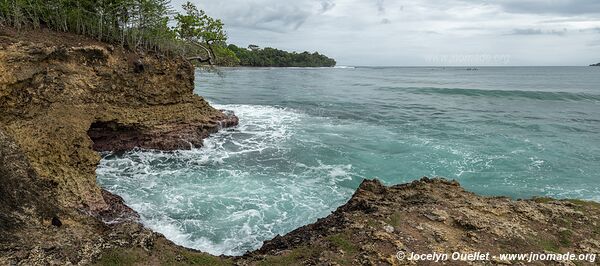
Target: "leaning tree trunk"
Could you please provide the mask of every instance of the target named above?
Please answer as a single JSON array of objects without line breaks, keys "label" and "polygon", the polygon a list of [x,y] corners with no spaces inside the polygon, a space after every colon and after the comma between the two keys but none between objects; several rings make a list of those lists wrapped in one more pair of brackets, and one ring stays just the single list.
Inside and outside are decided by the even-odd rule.
[{"label": "leaning tree trunk", "polygon": [[194,60],[204,63],[208,62],[210,65],[214,65],[214,53],[211,46],[209,45],[207,45],[209,48],[201,44],[194,42],[190,42],[197,46],[205,50],[208,56],[206,57],[199,56],[187,58],[188,61],[194,61]]}]

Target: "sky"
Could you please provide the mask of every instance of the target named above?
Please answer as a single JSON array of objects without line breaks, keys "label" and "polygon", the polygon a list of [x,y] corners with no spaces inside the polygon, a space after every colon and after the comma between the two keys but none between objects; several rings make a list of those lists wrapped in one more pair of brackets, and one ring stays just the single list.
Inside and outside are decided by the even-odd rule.
[{"label": "sky", "polygon": [[[250,44],[293,51],[316,51],[337,59],[338,65],[361,66],[482,66],[490,65],[507,66],[533,65],[537,66],[554,65],[587,65],[600,62],[600,0],[369,0],[190,0],[213,17],[222,19],[229,37],[229,42],[244,47]],[[185,0],[173,0],[172,5],[177,9]]]}]

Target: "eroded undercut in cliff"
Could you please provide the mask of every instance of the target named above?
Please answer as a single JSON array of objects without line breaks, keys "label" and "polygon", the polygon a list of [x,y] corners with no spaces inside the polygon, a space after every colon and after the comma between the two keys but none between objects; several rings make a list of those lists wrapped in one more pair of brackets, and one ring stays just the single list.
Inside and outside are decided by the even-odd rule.
[{"label": "eroded undercut in cliff", "polygon": [[141,131],[133,126],[124,125],[115,121],[98,121],[93,123],[88,130],[88,135],[93,143],[93,149],[98,152],[115,151],[121,151],[130,150],[136,147],[137,144],[144,140],[141,137]]}]

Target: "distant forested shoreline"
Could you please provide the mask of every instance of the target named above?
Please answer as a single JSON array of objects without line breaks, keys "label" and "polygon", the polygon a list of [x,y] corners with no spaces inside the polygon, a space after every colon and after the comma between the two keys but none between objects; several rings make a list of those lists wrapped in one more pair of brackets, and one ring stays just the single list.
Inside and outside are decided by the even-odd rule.
[{"label": "distant forested shoreline", "polygon": [[332,67],[336,65],[336,61],[335,60],[317,52],[312,53],[306,52],[299,53],[295,52],[289,52],[269,47],[261,48],[255,45],[251,45],[247,48],[242,48],[232,44],[230,44],[226,48],[233,52],[239,61],[238,65],[242,66],[257,67]]}]

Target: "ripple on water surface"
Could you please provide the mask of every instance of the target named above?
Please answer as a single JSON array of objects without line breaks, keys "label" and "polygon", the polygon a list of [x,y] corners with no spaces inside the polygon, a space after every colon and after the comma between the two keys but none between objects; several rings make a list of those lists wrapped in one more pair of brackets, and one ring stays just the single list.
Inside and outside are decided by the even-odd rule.
[{"label": "ripple on water surface", "polygon": [[143,223],[179,244],[215,254],[239,255],[259,247],[263,241],[324,217],[347,200],[363,178],[379,178],[386,184],[404,183],[425,175],[458,179],[467,189],[484,195],[504,195],[520,198],[538,196],[600,200],[600,133],[599,76],[592,68],[482,68],[478,71],[465,71],[459,68],[430,69],[422,68],[358,68],[350,69],[227,69],[223,76],[207,73],[198,74],[197,93],[215,102],[233,104],[216,107],[235,111],[240,118],[240,127],[217,133],[205,141],[206,148],[168,153],[135,151],[119,155],[105,155],[98,169],[98,183],[124,198],[127,204],[140,213]]}]

